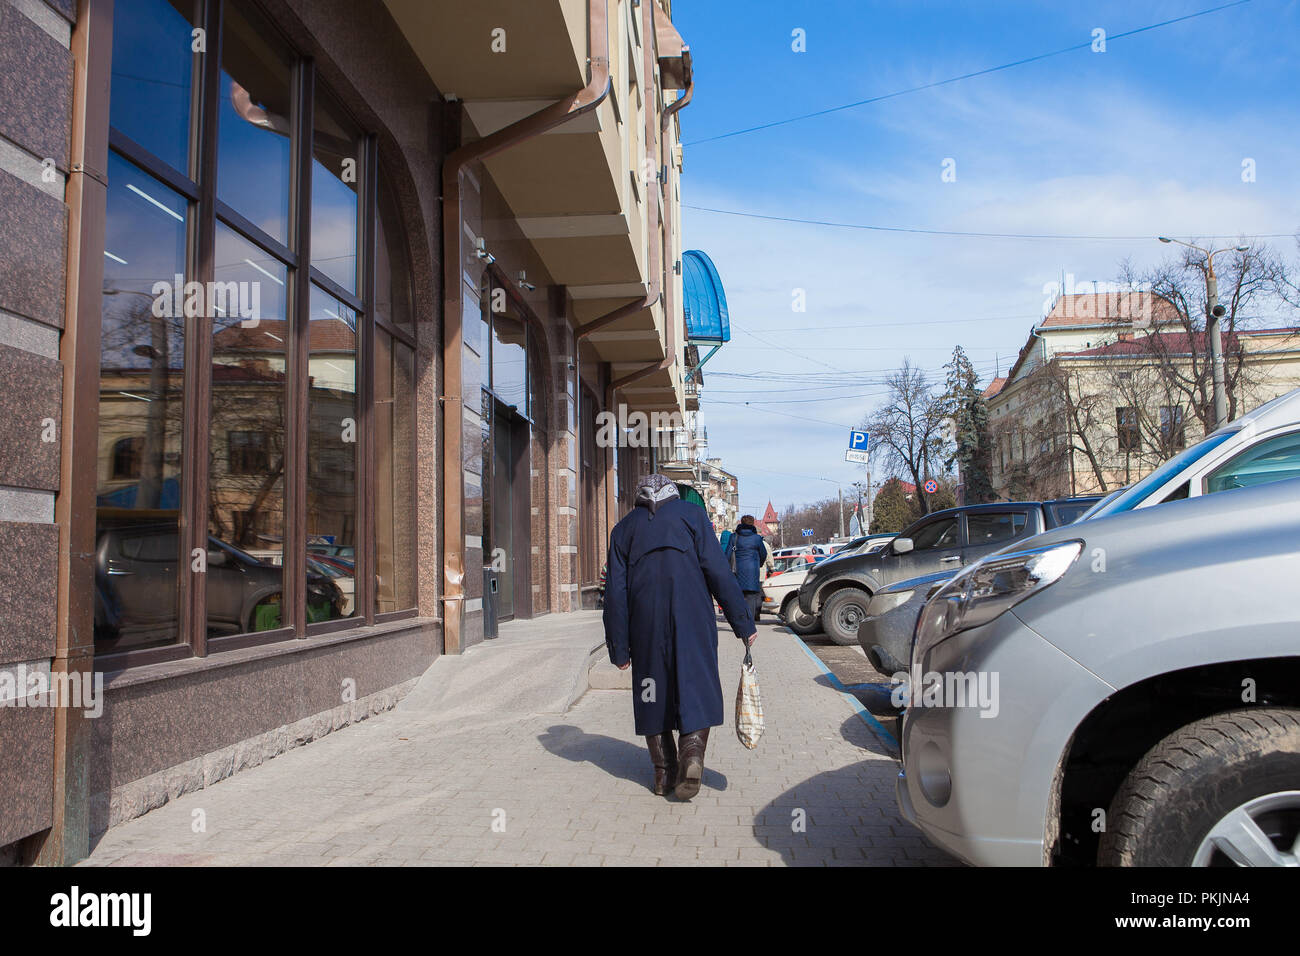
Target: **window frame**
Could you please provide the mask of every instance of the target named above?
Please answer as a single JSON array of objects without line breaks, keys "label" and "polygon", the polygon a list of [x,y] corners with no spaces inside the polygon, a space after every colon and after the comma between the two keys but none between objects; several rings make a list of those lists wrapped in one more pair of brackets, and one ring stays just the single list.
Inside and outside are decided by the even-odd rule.
[{"label": "window frame", "polygon": [[[1030,526],[1029,512],[1024,509],[1018,508],[1009,508],[1002,510],[993,510],[974,512],[963,512],[962,517],[962,531],[963,547],[977,548],[1010,543],[1024,536],[1023,532]],[[1008,537],[991,541],[976,541],[971,532],[971,520],[990,516],[1005,516],[1011,517],[1012,534]],[[1022,519],[1019,529],[1015,527],[1017,517]]]},{"label": "window frame", "polygon": [[1186,420],[1184,410],[1181,405],[1161,405],[1159,409],[1160,422],[1159,423],[1162,451],[1169,455],[1187,448],[1186,435]]},{"label": "window frame", "polygon": [[[413,284],[408,287],[412,333],[375,316],[378,181],[381,171],[377,132],[350,113],[339,96],[326,92],[358,132],[357,294],[350,293],[310,264],[313,142],[317,78],[314,60],[293,44],[259,3],[248,0],[200,0],[196,24],[206,31],[207,52],[193,54],[188,170],[178,170],[111,125],[109,109],[102,112],[108,150],[182,196],[189,205],[184,281],[213,282],[218,223],[281,262],[287,270],[283,593],[284,625],[274,630],[208,638],[206,587],[197,586],[194,572],[178,573],[177,641],[165,646],[95,654],[96,669],[113,670],[335,632],[418,615],[416,607],[377,614],[375,607],[375,524],[376,456],[374,419],[375,325],[418,355]],[[357,316],[356,562],[354,616],[310,624],[306,620],[309,351],[310,290],[313,284],[353,309]],[[292,57],[290,181],[288,245],[271,236],[216,196],[224,15],[227,3],[236,3],[266,23]],[[212,412],[212,318],[207,314],[188,320],[184,341],[180,527],[181,557],[207,546]],[[112,48],[113,17],[98,19],[93,43]],[[412,263],[407,235],[400,221],[391,224],[398,229],[408,285]],[[409,455],[413,489],[417,487],[417,455]],[[412,594],[418,601],[420,572],[416,563]],[[419,410],[415,394],[410,395],[412,416]]]},{"label": "window frame", "polygon": [[[1137,408],[1133,406],[1116,406],[1116,426],[1117,448],[1118,452],[1125,455],[1140,454],[1142,450],[1141,434]],[[1130,413],[1131,421],[1125,421],[1124,412]]]},{"label": "window frame", "polygon": [[[1226,460],[1206,471],[1193,484],[1198,490],[1199,495],[1219,494],[1236,489],[1232,488],[1223,488],[1216,491],[1210,488],[1211,480],[1227,471],[1250,456],[1256,455],[1263,446],[1282,439],[1300,439],[1300,429],[1288,427],[1274,433],[1265,435],[1238,451]],[[1289,479],[1280,478],[1260,483],[1262,485]],[[1257,487],[1260,485],[1253,485],[1244,487]]]}]

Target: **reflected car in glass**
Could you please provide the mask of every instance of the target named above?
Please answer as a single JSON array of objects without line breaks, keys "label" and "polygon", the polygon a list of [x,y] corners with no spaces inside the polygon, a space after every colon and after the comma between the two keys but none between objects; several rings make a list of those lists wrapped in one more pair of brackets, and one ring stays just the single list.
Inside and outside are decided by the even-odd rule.
[{"label": "reflected car in glass", "polygon": [[[179,548],[176,524],[169,523],[127,525],[101,531],[95,553],[96,596],[95,619],[96,640],[111,642],[113,649],[123,649],[177,633],[176,602],[168,597],[175,593]],[[282,570],[214,537],[209,537],[206,561],[207,612],[210,636],[271,630],[281,626]],[[344,616],[344,595],[338,586],[326,575],[310,570],[307,576],[308,620],[315,621]]]}]

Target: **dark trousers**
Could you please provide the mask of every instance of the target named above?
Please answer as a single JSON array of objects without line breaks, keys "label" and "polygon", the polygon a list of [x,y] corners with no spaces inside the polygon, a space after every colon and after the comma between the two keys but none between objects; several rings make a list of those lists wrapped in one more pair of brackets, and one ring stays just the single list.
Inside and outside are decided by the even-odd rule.
[{"label": "dark trousers", "polygon": [[744,591],[744,595],[746,599],[752,618],[756,623],[758,621],[761,604],[762,595],[762,591]]}]

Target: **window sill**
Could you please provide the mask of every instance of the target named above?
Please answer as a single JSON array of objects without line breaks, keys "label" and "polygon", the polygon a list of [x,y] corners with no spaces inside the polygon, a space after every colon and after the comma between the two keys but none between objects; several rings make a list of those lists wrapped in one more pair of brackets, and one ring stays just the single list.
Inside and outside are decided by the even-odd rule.
[{"label": "window sill", "polygon": [[181,660],[146,664],[105,673],[105,687],[119,689],[196,674],[210,673],[220,669],[277,657],[294,655],[409,631],[441,627],[441,620],[430,617],[412,617],[395,621],[379,622],[371,626],[360,626],[340,632],[316,635],[218,652],[203,658],[191,657]]}]

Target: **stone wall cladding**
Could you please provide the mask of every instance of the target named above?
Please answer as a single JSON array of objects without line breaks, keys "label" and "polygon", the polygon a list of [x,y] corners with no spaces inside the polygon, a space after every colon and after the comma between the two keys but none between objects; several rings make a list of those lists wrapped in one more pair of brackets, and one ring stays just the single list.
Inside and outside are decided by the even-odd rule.
[{"label": "stone wall cladding", "polygon": [[186,793],[204,789],[243,770],[258,766],[287,751],[307,744],[350,725],[392,709],[419,682],[417,677],[359,699],[279,727],[115,788],[109,794],[99,793],[91,797],[91,820],[106,820],[109,828],[143,815]]},{"label": "stone wall cladding", "polygon": [[5,452],[0,457],[0,485],[12,487],[52,491],[58,491],[61,446],[63,365],[58,361],[0,344],[0,381],[7,386],[0,390],[0,448]]}]

